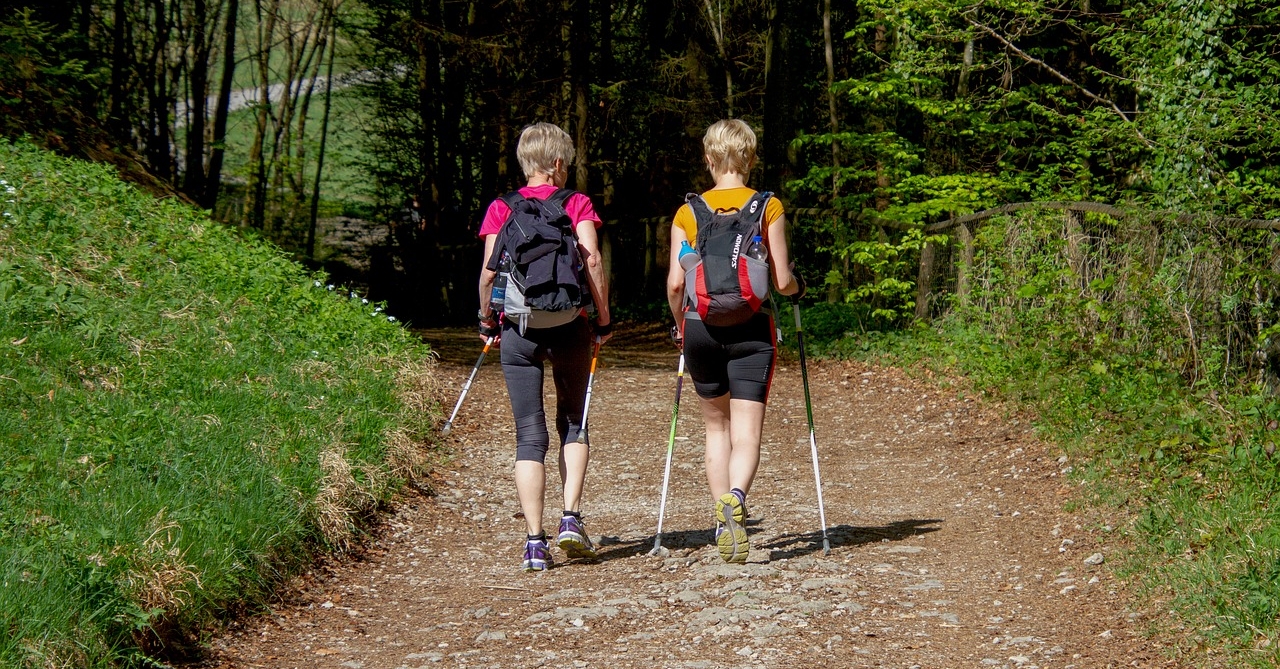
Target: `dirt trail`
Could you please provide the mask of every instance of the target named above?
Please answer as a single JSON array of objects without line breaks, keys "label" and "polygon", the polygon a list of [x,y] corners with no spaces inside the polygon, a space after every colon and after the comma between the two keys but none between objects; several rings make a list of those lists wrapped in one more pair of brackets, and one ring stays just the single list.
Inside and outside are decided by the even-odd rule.
[{"label": "dirt trail", "polygon": [[[567,562],[557,549],[555,569],[541,575],[518,572],[523,534],[511,476],[514,434],[497,360],[484,366],[450,437],[457,459],[433,478],[434,495],[407,494],[358,558],[327,565],[302,580],[272,613],[238,623],[214,642],[206,667],[325,667],[358,669],[436,667],[791,667],[1060,667],[1169,666],[1159,648],[1139,634],[1147,621],[1125,609],[1128,601],[1109,564],[1088,564],[1095,552],[1110,558],[1106,529],[1062,509],[1073,494],[1056,450],[1034,439],[1028,425],[1002,417],[998,410],[907,378],[898,371],[832,361],[810,365],[831,552],[823,556],[799,367],[784,359],[775,377],[764,435],[763,462],[749,500],[751,553],[748,565],[724,565],[711,542],[712,513],[701,465],[702,424],[691,385],[683,398],[663,539],[669,558],[647,557],[653,541],[673,394],[675,355],[657,331],[625,333],[603,350],[592,406],[593,450],[584,504],[588,530],[603,549],[597,563]],[[480,347],[469,332],[427,332],[425,336],[444,356],[439,370],[457,392]],[[553,528],[558,485],[552,474],[547,521]]]}]

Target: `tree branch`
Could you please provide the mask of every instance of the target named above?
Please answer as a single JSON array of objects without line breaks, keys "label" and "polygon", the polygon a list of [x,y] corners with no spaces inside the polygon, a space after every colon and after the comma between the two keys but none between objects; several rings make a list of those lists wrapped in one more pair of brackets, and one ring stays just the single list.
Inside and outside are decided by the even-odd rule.
[{"label": "tree branch", "polygon": [[[1037,65],[1057,78],[1064,83],[1075,88],[1087,97],[1110,108],[1125,121],[1132,123],[1132,119],[1113,102],[1094,93],[1071,79],[1053,67],[1023,51],[1002,35],[993,29],[967,16],[966,20],[975,27],[993,37],[1011,51],[1027,62]],[[1139,131],[1137,135],[1145,141],[1146,140]]]}]

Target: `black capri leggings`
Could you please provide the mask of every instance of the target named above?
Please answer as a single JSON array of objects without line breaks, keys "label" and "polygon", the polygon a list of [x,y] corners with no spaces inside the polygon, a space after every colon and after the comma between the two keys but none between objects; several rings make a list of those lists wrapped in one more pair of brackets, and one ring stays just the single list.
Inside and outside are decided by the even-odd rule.
[{"label": "black capri leggings", "polygon": [[502,368],[506,381],[516,428],[516,459],[544,463],[549,444],[543,400],[544,360],[552,362],[552,375],[556,390],[556,426],[561,445],[576,438],[581,422],[591,357],[591,330],[585,318],[577,318],[570,323],[552,328],[530,329],[522,336],[514,325],[504,320],[500,347]]},{"label": "black capri leggings", "polygon": [[686,363],[698,395],[704,398],[713,399],[728,394],[733,399],[767,402],[776,353],[775,331],[771,315],[761,311],[744,323],[733,326],[709,326],[695,318],[686,318],[683,337]]}]

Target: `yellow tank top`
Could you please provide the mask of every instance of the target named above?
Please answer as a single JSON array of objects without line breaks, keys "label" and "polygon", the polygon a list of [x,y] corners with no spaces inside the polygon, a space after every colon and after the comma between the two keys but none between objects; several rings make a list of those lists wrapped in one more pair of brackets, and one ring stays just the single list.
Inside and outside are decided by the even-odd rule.
[{"label": "yellow tank top", "polygon": [[[705,191],[702,196],[712,210],[722,209],[739,208],[746,204],[757,191],[747,187],[714,190]],[[691,245],[696,247],[697,221],[688,203],[680,207],[675,216],[673,224],[685,232]],[[770,197],[767,203],[763,223],[763,230],[784,214],[784,208],[778,197]]]}]

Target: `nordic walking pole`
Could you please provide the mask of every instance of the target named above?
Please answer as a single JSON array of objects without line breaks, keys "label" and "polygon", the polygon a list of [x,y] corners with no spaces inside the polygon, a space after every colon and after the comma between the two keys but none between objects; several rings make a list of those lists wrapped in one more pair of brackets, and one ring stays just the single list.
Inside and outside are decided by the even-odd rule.
[{"label": "nordic walking pole", "polygon": [[461,394],[449,418],[442,427],[442,433],[447,435],[451,429],[453,421],[457,414],[482,364],[496,337],[489,337],[486,341],[485,345],[480,355],[462,389]]},{"label": "nordic walking pole", "polygon": [[595,340],[584,404],[583,414],[576,440],[580,444],[585,444],[587,441],[587,422],[598,356],[601,345],[601,340],[598,335]]},{"label": "nordic walking pole", "polygon": [[800,309],[798,302],[792,301],[793,312],[796,329],[796,334],[804,391],[815,483],[817,491],[820,520],[822,527],[823,547],[824,555],[830,553],[830,543],[827,534],[827,527],[825,515],[814,424],[807,369]]},{"label": "nordic walking pole", "polygon": [[660,502],[658,522],[654,547],[647,555],[654,556],[661,556],[665,550],[661,546],[661,539],[664,514],[673,454],[674,444],[676,433],[679,405],[683,380],[685,361],[683,352],[681,352],[678,364],[676,390],[672,413],[671,425]]}]

